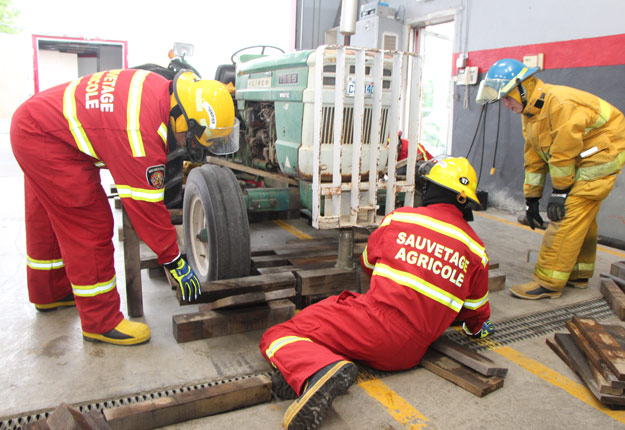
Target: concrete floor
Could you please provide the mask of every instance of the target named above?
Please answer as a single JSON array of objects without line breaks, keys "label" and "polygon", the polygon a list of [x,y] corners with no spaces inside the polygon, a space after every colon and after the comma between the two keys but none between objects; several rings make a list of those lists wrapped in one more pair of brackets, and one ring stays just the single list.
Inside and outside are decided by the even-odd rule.
[{"label": "concrete floor", "polygon": [[[133,396],[139,393],[226,379],[271,370],[257,349],[262,331],[179,344],[172,336],[172,315],[193,311],[190,307],[180,307],[164,277],[150,278],[145,270],[142,274],[145,316],[139,320],[149,324],[153,337],[148,344],[129,348],[83,342],[77,312],[74,308],[39,314],[28,300],[26,284],[22,174],[12,158],[7,134],[0,134],[0,182],[7,204],[0,206],[0,293],[0,320],[2,324],[0,383],[2,398],[0,402],[0,430],[9,429],[8,419],[35,411],[53,409],[61,403],[82,404]],[[611,411],[585,399],[589,398],[579,379],[545,344],[545,335],[507,345],[531,361],[530,365],[500,357],[510,369],[504,387],[483,398],[479,398],[422,368],[382,376],[378,397],[361,385],[352,386],[348,394],[337,399],[322,428],[330,429],[508,429],[547,428],[551,429],[622,428],[625,421],[625,411]],[[598,273],[608,271],[611,263],[625,259],[625,251],[602,247],[598,254],[596,275],[587,290],[568,289],[559,300],[526,301],[513,298],[508,291],[511,284],[531,280],[533,265],[526,261],[527,251],[539,249],[543,234],[516,224],[516,215],[490,210],[477,214],[473,227],[486,243],[491,262],[497,262],[507,276],[506,291],[491,293],[492,319],[495,323],[600,297]],[[171,429],[229,428],[278,429],[289,402],[273,402],[167,427]],[[297,238],[272,221],[251,225],[252,243],[283,243]],[[122,310],[126,313],[122,246],[115,236],[116,265]],[[301,231],[312,236],[335,234],[313,230],[305,218],[287,221]],[[613,316],[601,322],[624,324]],[[115,220],[120,226],[120,212],[114,209]]]}]

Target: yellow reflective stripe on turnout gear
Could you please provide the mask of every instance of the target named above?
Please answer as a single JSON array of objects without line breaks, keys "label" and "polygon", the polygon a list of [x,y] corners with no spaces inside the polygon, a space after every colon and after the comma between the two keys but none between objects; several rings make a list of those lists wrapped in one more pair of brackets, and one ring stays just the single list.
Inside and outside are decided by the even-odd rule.
[{"label": "yellow reflective stripe on turnout gear", "polygon": [[368,257],[367,250],[367,246],[365,246],[365,248],[362,255],[363,255],[363,261],[366,267],[373,270],[375,267],[375,265],[369,262]]},{"label": "yellow reflective stripe on turnout gear", "polygon": [[584,271],[594,271],[595,266],[594,263],[578,263],[574,266],[573,271],[581,272]]},{"label": "yellow reflective stripe on turnout gear", "polygon": [[140,113],[141,97],[143,84],[149,72],[142,70],[138,70],[133,76],[130,85],[127,108],[127,132],[132,152],[134,157],[145,157],[145,151],[140,130]]},{"label": "yellow reflective stripe on turnout gear", "polygon": [[482,298],[470,300],[471,299],[466,299],[463,306],[468,309],[475,310],[486,304],[488,301],[488,291]]},{"label": "yellow reflective stripe on turnout gear", "polygon": [[528,68],[527,67],[523,67],[521,71],[514,77],[501,89],[500,94],[506,94],[508,93],[519,84],[517,81],[518,78],[521,81],[525,80],[523,78],[528,70]]},{"label": "yellow reflective stripe on turnout gear", "polygon": [[[479,244],[461,229],[451,224],[440,221],[428,216],[420,214],[397,212],[393,212],[391,215],[393,221],[415,224],[422,226],[464,243],[470,250],[472,252],[482,259],[480,260],[485,267],[488,262],[488,258],[484,247]],[[386,222],[386,218],[383,222]]]},{"label": "yellow reflective stripe on turnout gear", "polygon": [[111,280],[91,285],[78,285],[72,284],[72,288],[74,296],[86,297],[90,297],[94,296],[108,292],[112,290],[116,287],[116,277],[114,276]]},{"label": "yellow reflective stripe on turnout gear", "polygon": [[296,336],[286,336],[277,339],[270,344],[266,351],[266,356],[269,358],[273,357],[277,351],[286,345],[292,343],[299,341],[305,341],[312,342],[312,340],[308,338]]},{"label": "yellow reflective stripe on turnout gear", "polygon": [[463,301],[450,293],[410,273],[394,269],[387,265],[379,263],[375,267],[372,276],[381,276],[390,279],[399,284],[412,289],[437,302],[458,312],[460,311],[463,305]]},{"label": "yellow reflective stripe on turnout gear", "polygon": [[582,167],[578,169],[575,175],[575,180],[595,180],[619,172],[625,164],[625,150],[624,152],[619,153],[616,158],[608,162],[600,164],[594,166]]},{"label": "yellow reflective stripe on turnout gear", "polygon": [[130,198],[136,200],[151,202],[156,202],[164,200],[164,189],[150,189],[134,188],[129,186],[123,185],[116,185],[117,190],[120,198]]},{"label": "yellow reflective stripe on turnout gear", "polygon": [[585,135],[590,131],[600,127],[604,125],[609,119],[611,115],[612,110],[610,105],[602,99],[599,99],[600,111],[597,120],[589,127],[585,129]]},{"label": "yellow reflective stripe on turnout gear", "polygon": [[98,158],[80,122],[77,117],[76,110],[75,91],[82,78],[79,78],[69,83],[65,89],[63,99],[63,113],[69,125],[70,131],[72,134],[79,150],[84,153],[94,158]]},{"label": "yellow reflective stripe on turnout gear", "polygon": [[567,166],[562,167],[556,166],[550,164],[549,167],[550,175],[551,173],[552,178],[557,177],[566,177],[571,176],[575,174],[575,168],[574,164]]},{"label": "yellow reflective stripe on turnout gear", "polygon": [[160,136],[165,144],[167,143],[167,126],[163,123],[161,123],[157,131]]},{"label": "yellow reflective stripe on turnout gear", "polygon": [[544,277],[553,279],[566,281],[569,279],[571,272],[563,272],[554,270],[546,269],[537,265],[535,267],[535,272],[540,275]]},{"label": "yellow reflective stripe on turnout gear", "polygon": [[26,262],[27,266],[33,269],[38,270],[52,270],[62,268],[64,267],[64,263],[62,259],[42,260],[34,259],[27,255],[27,260]]},{"label": "yellow reflective stripe on turnout gear", "polygon": [[546,179],[546,174],[529,172],[525,171],[525,177],[524,184],[533,186],[544,187],[544,186]]}]

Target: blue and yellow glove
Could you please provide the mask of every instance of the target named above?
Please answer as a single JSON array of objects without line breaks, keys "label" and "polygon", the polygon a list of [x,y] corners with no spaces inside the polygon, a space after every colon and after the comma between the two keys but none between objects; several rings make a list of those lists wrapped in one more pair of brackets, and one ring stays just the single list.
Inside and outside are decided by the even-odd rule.
[{"label": "blue and yellow glove", "polygon": [[190,265],[180,256],[172,262],[164,265],[166,268],[179,285],[181,293],[182,299],[189,301],[196,299],[201,293],[201,286],[199,280]]},{"label": "blue and yellow glove", "polygon": [[470,337],[476,339],[480,339],[486,337],[495,331],[494,326],[490,320],[488,320],[483,323],[482,328],[478,332],[474,334],[467,328],[466,323],[463,323],[462,327],[465,334]]}]

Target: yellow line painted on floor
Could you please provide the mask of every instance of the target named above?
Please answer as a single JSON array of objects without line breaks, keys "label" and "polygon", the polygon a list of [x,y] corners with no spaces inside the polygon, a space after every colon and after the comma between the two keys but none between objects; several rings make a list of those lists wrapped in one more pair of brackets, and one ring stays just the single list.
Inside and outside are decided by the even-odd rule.
[{"label": "yellow line painted on floor", "polygon": [[[523,225],[517,222],[514,222],[507,220],[491,215],[476,211],[473,213],[479,216],[507,224],[512,225],[516,227],[535,232],[544,235],[544,231],[540,229],[531,230],[531,228]],[[607,253],[623,258],[625,258],[625,253],[617,251],[611,248],[607,248],[600,245],[598,245],[596,250]]]},{"label": "yellow line painted on floor", "polygon": [[428,428],[428,419],[380,380],[376,378],[375,379],[357,382],[358,386],[383,406],[388,414],[399,423],[407,430],[415,430]]},{"label": "yellow line painted on floor", "polygon": [[310,239],[314,239],[309,235],[303,232],[286,222],[282,220],[274,220],[273,222],[277,225],[295,236],[300,239],[305,240]]},{"label": "yellow line painted on floor", "polygon": [[493,342],[489,342],[493,345],[490,349],[534,374],[555,386],[562,389],[572,396],[578,399],[620,422],[625,424],[625,411],[621,410],[612,410],[600,403],[585,386],[568,378],[515,350],[506,346],[497,346]]}]

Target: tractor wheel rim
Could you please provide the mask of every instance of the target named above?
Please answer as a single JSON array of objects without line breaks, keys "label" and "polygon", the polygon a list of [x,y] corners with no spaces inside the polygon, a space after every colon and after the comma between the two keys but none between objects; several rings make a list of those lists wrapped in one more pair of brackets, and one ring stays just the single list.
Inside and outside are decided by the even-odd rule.
[{"label": "tractor wheel rim", "polygon": [[208,247],[207,242],[202,241],[201,234],[202,230],[207,230],[206,218],[201,200],[197,196],[193,198],[190,207],[190,233],[192,257],[199,275],[204,278],[208,275],[210,262],[208,252]]}]

